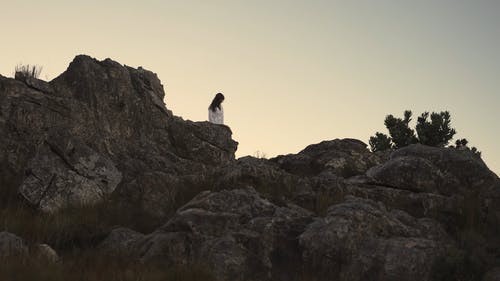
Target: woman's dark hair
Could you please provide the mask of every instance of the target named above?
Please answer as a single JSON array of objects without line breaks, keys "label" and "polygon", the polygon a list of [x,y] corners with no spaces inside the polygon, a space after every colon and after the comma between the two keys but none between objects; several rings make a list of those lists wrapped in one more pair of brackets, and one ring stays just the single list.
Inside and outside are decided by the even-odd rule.
[{"label": "woman's dark hair", "polygon": [[216,107],[220,110],[221,109],[220,106],[225,97],[224,96],[222,93],[217,93],[210,105],[209,108],[211,111],[215,111]]}]

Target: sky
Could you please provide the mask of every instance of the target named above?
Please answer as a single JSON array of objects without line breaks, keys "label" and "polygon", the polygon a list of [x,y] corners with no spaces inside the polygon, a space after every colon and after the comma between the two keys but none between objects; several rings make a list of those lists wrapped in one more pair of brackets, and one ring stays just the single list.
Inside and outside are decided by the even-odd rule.
[{"label": "sky", "polygon": [[36,64],[44,67],[40,78],[50,80],[62,73],[77,54],[86,54],[101,60],[108,58],[133,67],[141,66],[158,74],[165,88],[165,103],[174,114],[193,121],[207,121],[207,108],[217,91],[224,94],[225,123],[233,130],[233,138],[239,142],[237,157],[248,155],[272,156],[298,152],[310,144],[338,138],[356,138],[366,142],[377,131],[387,133],[383,123],[387,113],[402,117],[405,109],[413,110],[415,120],[424,111],[450,111],[457,138],[467,138],[470,145],[478,148],[490,169],[500,174],[500,125],[500,1],[489,0],[418,0],[339,1],[307,0],[194,0],[172,1],[165,0],[119,1],[74,0],[16,1],[0,0],[2,29],[0,59],[0,74],[11,77],[17,64]]}]

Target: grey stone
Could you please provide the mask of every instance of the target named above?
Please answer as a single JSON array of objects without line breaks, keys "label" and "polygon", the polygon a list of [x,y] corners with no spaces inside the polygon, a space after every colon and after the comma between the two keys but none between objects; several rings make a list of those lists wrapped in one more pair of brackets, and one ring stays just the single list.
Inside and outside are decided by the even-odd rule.
[{"label": "grey stone", "polygon": [[104,241],[100,243],[99,248],[101,250],[112,254],[121,255],[128,255],[126,256],[134,255],[134,249],[133,245],[137,240],[142,239],[144,235],[140,233],[124,227],[117,227],[111,231],[111,232]]},{"label": "grey stone", "polygon": [[27,245],[22,238],[19,237],[14,234],[4,231],[0,233],[0,258],[5,258],[20,257],[28,255],[28,249]]},{"label": "grey stone", "polygon": [[[297,274],[300,269],[300,253],[297,242],[297,237],[312,219],[311,213],[294,205],[279,207],[260,197],[253,188],[226,190],[216,192],[207,191],[201,193],[177,211],[173,218],[154,232],[143,237],[137,238],[130,244],[143,261],[154,260],[161,260],[167,264],[204,264],[212,269],[218,280],[272,280],[278,278],[282,280]],[[294,270],[289,269],[290,262],[295,266]]]},{"label": "grey stone", "polygon": [[314,221],[300,236],[300,244],[303,248],[303,256],[305,264],[312,272],[316,272],[319,280],[429,280],[433,262],[444,253],[447,246],[453,246],[451,240],[441,226],[435,221],[428,219],[416,219],[404,212],[396,210],[388,211],[383,204],[370,200],[348,197],[347,202],[331,206],[326,217]]},{"label": "grey stone", "polygon": [[297,154],[290,154],[276,157],[271,160],[279,164],[281,168],[291,173],[304,176],[313,176],[322,173],[330,173],[347,178],[357,175],[363,174],[371,167],[380,163],[381,159],[377,154],[374,154],[369,151],[366,144],[356,139],[337,139],[330,141],[326,141],[316,144],[310,145]]},{"label": "grey stone", "polygon": [[92,205],[102,201],[112,193],[121,180],[122,176],[111,160],[99,154],[78,140],[66,135],[54,135],[39,148],[36,156],[32,160],[28,167],[28,174],[19,189],[20,193],[32,204],[46,212],[54,212],[62,208],[74,206]]},{"label": "grey stone", "polygon": [[38,259],[41,259],[51,263],[56,263],[60,261],[60,258],[57,253],[53,248],[46,244],[38,244],[34,249],[35,253],[34,253]]}]

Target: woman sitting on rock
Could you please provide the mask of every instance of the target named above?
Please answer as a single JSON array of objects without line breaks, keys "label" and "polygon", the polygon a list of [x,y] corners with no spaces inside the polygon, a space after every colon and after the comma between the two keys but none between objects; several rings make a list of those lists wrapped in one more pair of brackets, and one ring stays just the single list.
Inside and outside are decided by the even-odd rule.
[{"label": "woman sitting on rock", "polygon": [[211,123],[218,124],[224,124],[224,115],[223,108],[221,104],[224,100],[224,95],[221,93],[217,93],[210,105],[208,109],[209,116],[209,120]]}]

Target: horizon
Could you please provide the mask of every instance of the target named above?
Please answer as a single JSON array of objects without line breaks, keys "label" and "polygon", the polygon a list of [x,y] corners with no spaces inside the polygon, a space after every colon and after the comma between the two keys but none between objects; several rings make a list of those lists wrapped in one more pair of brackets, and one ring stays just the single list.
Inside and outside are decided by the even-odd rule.
[{"label": "horizon", "polygon": [[233,130],[233,139],[239,142],[237,157],[259,153],[271,157],[282,154],[297,153],[308,145],[338,138],[356,138],[368,144],[368,139],[378,131],[388,134],[383,123],[386,115],[402,116],[406,109],[413,111],[412,129],[418,116],[425,111],[450,111],[452,126],[458,131],[454,138],[465,138],[482,153],[482,157],[492,172],[500,173],[500,150],[497,146],[500,96],[499,90],[500,64],[500,19],[495,15],[500,9],[500,2],[486,1],[469,2],[465,1],[423,1],[416,3],[392,1],[346,3],[334,1],[253,1],[215,1],[219,6],[197,1],[119,1],[103,3],[91,1],[67,3],[54,0],[41,3],[34,1],[5,4],[7,13],[0,21],[5,26],[14,26],[6,30],[5,42],[0,73],[11,78],[16,65],[23,63],[43,66],[41,80],[51,80],[63,72],[76,55],[83,54],[102,60],[108,57],[122,64],[144,68],[157,73],[165,89],[165,104],[176,116],[195,121],[207,121],[207,107],[217,92],[224,93],[225,122]]}]

